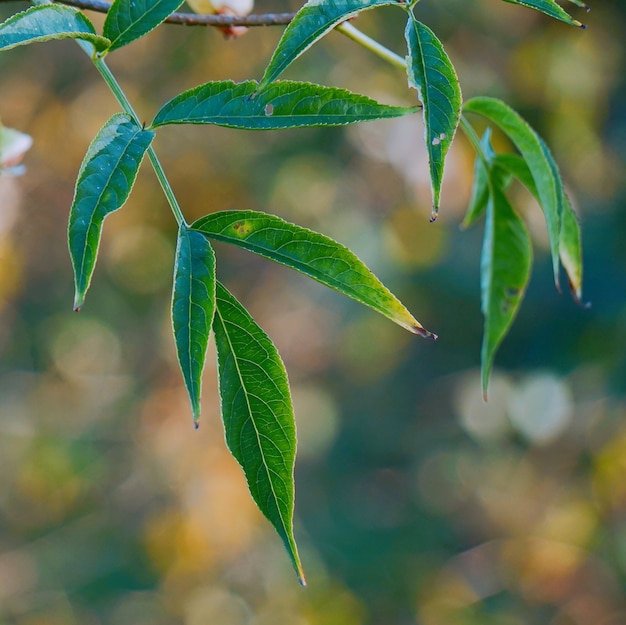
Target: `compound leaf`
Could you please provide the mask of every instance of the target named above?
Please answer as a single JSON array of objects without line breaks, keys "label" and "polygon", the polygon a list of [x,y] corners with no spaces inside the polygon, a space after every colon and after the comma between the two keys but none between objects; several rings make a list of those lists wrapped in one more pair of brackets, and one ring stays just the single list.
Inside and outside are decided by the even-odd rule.
[{"label": "compound leaf", "polygon": [[507,333],[516,315],[528,283],[532,261],[532,249],[529,236],[524,224],[510,205],[503,191],[498,185],[496,175],[490,185],[490,196],[487,206],[485,228],[481,259],[481,305],[484,318],[484,330],[481,355],[483,393],[486,397],[488,382],[496,351]]},{"label": "compound leaf", "polygon": [[259,508],[272,524],[283,541],[301,583],[306,585],[293,533],[294,491],[294,469],[296,446],[295,423],[287,375],[281,359],[273,343],[238,301],[218,281],[216,293],[216,310],[213,325],[218,357],[220,398],[227,445],[243,469],[252,496]]},{"label": "compound leaf", "polygon": [[89,52],[106,50],[110,45],[110,41],[103,37],[98,36],[92,23],[85,15],[75,8],[56,4],[46,4],[32,7],[25,11],[12,15],[0,25],[0,51],[32,43],[67,38],[81,40],[89,44]]},{"label": "compound leaf", "polygon": [[326,236],[283,220],[276,216],[249,210],[245,211],[222,211],[203,217],[192,224],[191,228],[202,232],[209,238],[233,244],[296,270],[377,311],[411,332],[427,338],[437,337],[423,327],[352,251]]},{"label": "compound leaf", "polygon": [[559,252],[561,225],[561,216],[564,204],[564,195],[562,191],[562,185],[554,160],[538,135],[513,109],[500,100],[488,97],[478,97],[467,101],[464,106],[464,110],[482,115],[501,128],[516,146],[529,168],[537,190],[538,201],[545,215],[552,255],[553,271],[555,284],[559,287]]},{"label": "compound leaf", "polygon": [[129,196],[143,157],[154,136],[154,132],[144,130],[127,114],[117,114],[110,118],[91,143],[80,169],[69,219],[68,239],[75,280],[75,296],[74,307],[77,311],[82,305],[91,280],[97,257],[103,221],[107,215],[121,208]]},{"label": "compound leaf", "polygon": [[[577,20],[573,19],[555,0],[503,0],[506,2],[527,7],[541,12],[549,16],[574,26],[584,28],[583,24]],[[578,0],[569,0],[574,4],[580,6],[584,5]]]},{"label": "compound leaf", "polygon": [[417,90],[423,106],[423,115],[425,130],[425,141],[428,154],[433,201],[432,219],[436,218],[439,206],[441,186],[443,178],[445,159],[459,123],[461,112],[461,93],[458,79],[454,69],[441,43],[429,28],[415,19],[414,15],[410,11],[405,32],[408,50],[407,69],[409,84]]},{"label": "compound leaf", "polygon": [[111,42],[111,50],[122,47],[143,36],[155,28],[181,6],[183,0],[114,0],[108,11],[103,28],[103,33]]},{"label": "compound leaf", "polygon": [[179,229],[175,259],[174,279],[172,301],[172,320],[175,340],[179,362],[190,400],[194,421],[197,427],[200,413],[201,383],[209,337],[215,310],[215,255],[207,237],[182,225]]},{"label": "compound leaf", "polygon": [[273,81],[297,58],[341,22],[356,16],[359,12],[387,5],[398,5],[397,0],[309,0],[297,13],[292,21],[285,30],[271,58],[257,90],[262,91]]},{"label": "compound leaf", "polygon": [[255,81],[237,83],[230,81],[218,81],[208,83],[182,93],[165,104],[157,114],[153,122],[153,127],[169,124],[212,124],[234,128],[265,130],[309,126],[321,126],[340,125],[383,118],[399,117],[416,111],[417,107],[400,107],[383,105],[367,97],[342,89],[303,82],[283,81],[274,82],[265,91],[251,98],[259,84]]}]

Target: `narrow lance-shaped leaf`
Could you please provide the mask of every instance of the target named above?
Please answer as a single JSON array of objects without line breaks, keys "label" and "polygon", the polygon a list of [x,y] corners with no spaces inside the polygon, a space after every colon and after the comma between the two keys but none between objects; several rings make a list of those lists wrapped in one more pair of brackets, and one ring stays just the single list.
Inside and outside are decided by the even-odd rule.
[{"label": "narrow lance-shaped leaf", "polygon": [[458,79],[451,62],[444,50],[442,44],[428,27],[416,20],[412,12],[409,13],[405,34],[408,49],[407,66],[409,85],[416,89],[423,106],[424,132],[426,147],[428,152],[433,201],[432,220],[436,218],[439,206],[441,186],[443,178],[445,158],[454,137],[461,116],[461,93]]},{"label": "narrow lance-shaped leaf", "polygon": [[437,339],[435,335],[423,327],[352,251],[326,236],[283,220],[279,217],[254,211],[222,211],[203,217],[192,224],[191,228],[204,233],[209,238],[233,244],[296,270],[377,311],[411,332],[427,338]]},{"label": "narrow lance-shaped leaf", "polygon": [[482,309],[485,320],[481,355],[483,392],[486,398],[488,382],[496,351],[507,333],[516,315],[529,279],[532,260],[532,250],[528,233],[524,224],[511,207],[504,193],[498,185],[496,180],[490,184],[490,196],[487,208],[485,228],[481,260],[481,297]]},{"label": "narrow lance-shaped leaf", "polygon": [[154,136],[153,132],[144,130],[126,114],[115,114],[101,129],[89,147],[79,173],[69,219],[68,239],[75,279],[75,296],[74,307],[77,311],[81,306],[90,283],[97,257],[103,222],[107,215],[123,206],[130,193],[143,157]]},{"label": "narrow lance-shaped leaf", "polygon": [[398,0],[309,0],[297,13],[292,21],[285,30],[272,56],[257,90],[262,91],[273,81],[298,57],[341,22],[356,16],[359,12],[387,5],[398,5]]},{"label": "narrow lance-shaped leaf", "polygon": [[400,107],[383,105],[367,97],[342,89],[303,82],[283,81],[274,82],[255,98],[250,98],[259,84],[255,80],[238,83],[231,81],[210,82],[180,94],[164,105],[154,119],[152,127],[168,124],[212,124],[234,128],[265,130],[309,126],[323,126],[340,125],[385,118],[399,117],[417,111],[417,107]]},{"label": "narrow lance-shaped leaf", "polygon": [[[534,9],[554,18],[573,26],[585,28],[585,26],[579,21],[574,19],[554,0],[503,0],[506,2]],[[569,0],[581,7],[583,5],[577,0]]]},{"label": "narrow lance-shaped leaf", "polygon": [[204,235],[180,225],[176,250],[172,302],[172,321],[178,358],[190,400],[195,426],[199,420],[202,378],[210,332],[215,310],[215,255],[209,242]]},{"label": "narrow lance-shaped leaf", "polygon": [[17,46],[57,39],[74,39],[83,40],[90,43],[91,50],[103,51],[109,47],[110,41],[103,37],[98,36],[93,25],[87,17],[75,8],[54,4],[47,4],[32,7],[25,11],[13,15],[0,25],[0,51],[10,49]]},{"label": "narrow lance-shaped leaf", "polygon": [[559,288],[559,254],[561,223],[561,215],[563,211],[563,197],[561,181],[555,174],[556,167],[550,154],[544,148],[544,144],[537,134],[516,112],[503,102],[495,98],[479,97],[467,101],[464,106],[465,111],[480,114],[499,126],[515,145],[528,165],[536,186],[540,205],[545,215],[552,256],[553,271],[555,283]]},{"label": "narrow lance-shaped leaf", "polygon": [[[572,293],[577,303],[582,304],[582,281],[583,273],[581,235],[580,226],[567,195],[563,192],[563,208],[559,241],[559,253],[561,262],[566,272]],[[498,167],[505,170],[518,179],[539,202],[538,192],[528,165],[519,155],[511,154],[500,154],[494,160],[494,164]]]},{"label": "narrow lance-shaped leaf", "polygon": [[181,6],[183,0],[114,0],[108,11],[103,28],[103,33],[111,42],[111,50],[122,47],[143,36],[155,28]]},{"label": "narrow lance-shaped leaf", "polygon": [[273,525],[285,545],[300,582],[306,585],[293,533],[294,491],[294,469],[296,446],[295,422],[286,370],[273,343],[238,301],[218,281],[217,286],[216,311],[213,326],[218,355],[219,387],[226,442],[233,455],[243,468],[251,494],[261,511]]}]

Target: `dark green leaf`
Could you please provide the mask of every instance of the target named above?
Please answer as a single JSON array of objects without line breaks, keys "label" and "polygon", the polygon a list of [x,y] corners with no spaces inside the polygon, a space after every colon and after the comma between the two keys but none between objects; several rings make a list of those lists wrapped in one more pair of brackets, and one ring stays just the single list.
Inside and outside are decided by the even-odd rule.
[{"label": "dark green leaf", "polygon": [[556,166],[544,143],[537,134],[516,112],[503,102],[494,98],[480,97],[472,99],[465,103],[464,110],[482,115],[500,127],[515,145],[528,165],[536,186],[540,205],[544,213],[546,220],[552,255],[554,280],[559,287],[559,246],[561,226],[561,214],[563,210],[563,198],[562,187]]},{"label": "dark green leaf", "polygon": [[486,398],[488,382],[496,351],[507,333],[515,317],[524,294],[529,279],[532,260],[532,250],[529,237],[524,224],[511,207],[504,193],[498,185],[491,183],[490,188],[490,196],[487,207],[485,229],[481,260],[481,295],[482,309],[485,320],[481,357],[483,392]]},{"label": "dark green leaf", "polygon": [[164,105],[155,118],[152,127],[168,124],[212,124],[234,128],[264,130],[308,126],[320,126],[339,125],[384,118],[396,117],[415,112],[416,108],[389,106],[381,104],[369,98],[341,89],[302,82],[282,81],[272,83],[268,88],[253,99],[251,97],[258,85],[255,80],[238,83],[231,81],[210,82],[180,94]]},{"label": "dark green leaf", "polygon": [[98,36],[92,23],[79,10],[69,7],[56,4],[47,4],[32,7],[23,12],[13,15],[0,25],[0,51],[10,49],[17,46],[57,39],[78,39],[89,43],[90,53],[94,50],[103,51],[109,47],[110,41],[103,37]]},{"label": "dark green leaf", "polygon": [[[527,7],[541,12],[549,16],[571,25],[584,28],[584,25],[580,22],[574,19],[565,11],[559,6],[555,0],[503,0],[506,2]],[[569,0],[571,1],[579,6],[584,6],[577,0]]]},{"label": "dark green leaf", "polygon": [[294,490],[294,469],[296,446],[295,424],[287,374],[274,344],[237,300],[218,281],[217,286],[217,305],[213,325],[218,357],[220,397],[227,444],[233,455],[242,466],[253,498],[262,512],[274,526],[285,546],[301,583],[305,585],[304,576],[293,534]]},{"label": "dark green leaf", "polygon": [[444,172],[445,157],[454,137],[461,116],[461,91],[456,73],[441,43],[430,29],[416,20],[410,11],[405,32],[408,50],[407,65],[409,84],[417,90],[423,106],[423,116],[425,127],[425,140],[428,153],[433,200],[432,219],[436,218],[439,206],[441,186]]},{"label": "dark green leaf", "polygon": [[309,0],[298,12],[293,20],[286,28],[265,71],[264,75],[258,87],[259,91],[263,90],[273,81],[298,57],[341,22],[355,16],[360,12],[386,5],[398,5],[397,0]]},{"label": "dark green leaf", "polygon": [[181,6],[183,0],[114,0],[109,10],[104,24],[103,33],[111,42],[111,50],[122,47],[143,36],[155,28]]},{"label": "dark green leaf", "polygon": [[215,255],[207,237],[181,224],[178,235],[175,263],[172,303],[172,316],[174,335],[179,361],[192,407],[194,422],[197,426],[200,414],[201,383],[209,337],[215,310]]},{"label": "dark green leaf", "polygon": [[154,136],[153,132],[144,130],[126,114],[115,114],[104,126],[93,140],[84,159],[79,173],[69,220],[69,248],[75,275],[75,299],[74,306],[77,311],[82,305],[96,262],[103,221],[107,215],[123,206],[130,193],[143,157]]},{"label": "dark green leaf", "polygon": [[204,217],[193,223],[191,228],[202,232],[212,239],[231,243],[294,269],[377,311],[411,332],[427,338],[437,337],[422,327],[401,303],[349,249],[328,237],[285,221],[273,215],[252,211],[222,211]]}]

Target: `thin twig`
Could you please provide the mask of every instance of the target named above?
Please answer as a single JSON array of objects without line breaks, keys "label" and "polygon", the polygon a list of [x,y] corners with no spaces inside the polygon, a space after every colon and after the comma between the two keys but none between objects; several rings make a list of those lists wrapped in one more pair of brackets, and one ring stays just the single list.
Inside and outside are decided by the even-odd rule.
[{"label": "thin twig", "polygon": [[[191,26],[214,26],[218,27],[237,26],[246,26],[250,27],[263,26],[285,25],[291,22],[296,13],[277,13],[255,14],[243,16],[220,14],[207,15],[191,13],[181,13],[177,12],[172,14],[164,21],[168,23]],[[111,3],[101,0],[53,0],[57,3],[102,13],[107,13]],[[0,3],[9,2],[14,0],[0,0]]]}]

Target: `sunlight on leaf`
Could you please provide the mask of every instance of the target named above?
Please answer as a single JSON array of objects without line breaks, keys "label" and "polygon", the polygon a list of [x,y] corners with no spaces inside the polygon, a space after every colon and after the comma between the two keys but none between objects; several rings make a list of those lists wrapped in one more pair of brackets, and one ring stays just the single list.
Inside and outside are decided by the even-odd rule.
[{"label": "sunlight on leaf", "polygon": [[[574,19],[564,10],[560,6],[555,0],[504,0],[505,2],[522,6],[537,10],[549,16],[574,26],[585,28],[585,26],[580,22]],[[569,0],[579,6],[585,6],[578,0]]]},{"label": "sunlight on leaf", "polygon": [[411,332],[427,338],[436,339],[435,335],[424,328],[353,252],[329,237],[285,221],[278,217],[254,211],[222,211],[203,217],[192,224],[191,228],[202,232],[212,239],[231,243],[294,269],[375,310]]}]

